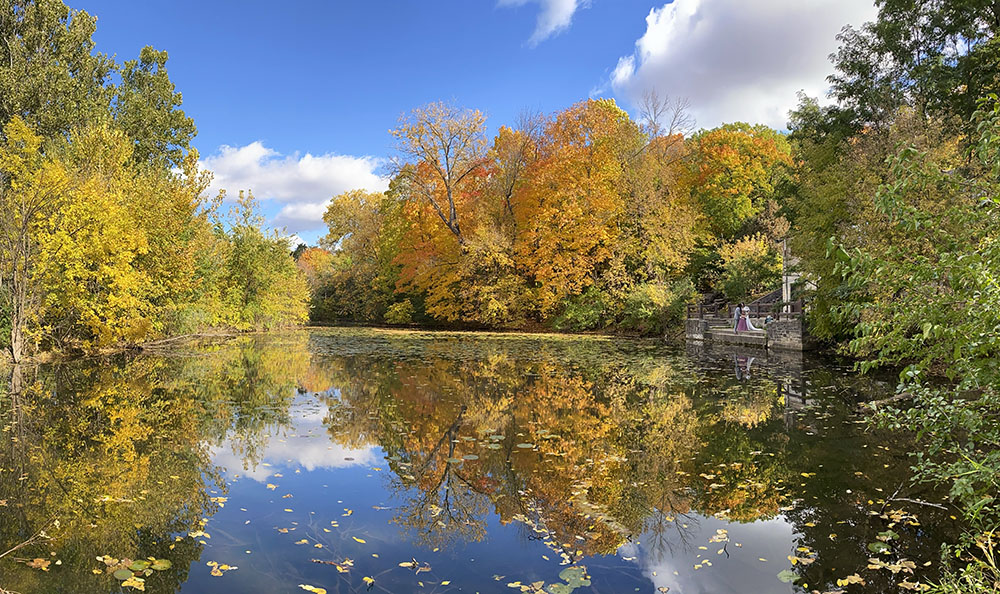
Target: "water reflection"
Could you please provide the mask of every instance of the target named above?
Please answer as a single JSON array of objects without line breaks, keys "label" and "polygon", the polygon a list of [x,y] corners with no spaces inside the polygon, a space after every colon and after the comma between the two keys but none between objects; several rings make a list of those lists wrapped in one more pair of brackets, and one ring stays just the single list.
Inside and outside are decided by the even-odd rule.
[{"label": "water reflection", "polygon": [[[566,566],[587,566],[592,591],[788,592],[775,574],[790,567],[811,590],[835,589],[836,579],[861,571],[871,592],[893,591],[902,576],[865,569],[879,531],[894,530],[887,559],[936,560],[939,543],[951,533],[946,511],[904,502],[934,496],[908,486],[904,450],[865,428],[850,412],[855,401],[888,391],[878,380],[853,378],[829,362],[720,350],[671,351],[656,343],[508,335],[480,336],[352,330],[321,330],[240,339],[183,353],[89,360],[39,369],[4,397],[5,433],[0,457],[1,552],[44,530],[52,540],[20,549],[0,561],[1,587],[21,592],[106,591],[117,582],[93,558],[169,558],[174,568],[146,577],[146,592],[208,592],[224,581],[242,591],[273,591],[311,582],[332,592],[365,589],[361,576],[375,576],[374,588],[398,593],[429,584],[490,592],[515,581],[531,591],[560,592],[574,585],[557,577]],[[206,561],[240,558],[239,571],[211,578]],[[42,571],[16,561],[37,558],[61,562]],[[921,567],[914,581],[934,570]]]}]

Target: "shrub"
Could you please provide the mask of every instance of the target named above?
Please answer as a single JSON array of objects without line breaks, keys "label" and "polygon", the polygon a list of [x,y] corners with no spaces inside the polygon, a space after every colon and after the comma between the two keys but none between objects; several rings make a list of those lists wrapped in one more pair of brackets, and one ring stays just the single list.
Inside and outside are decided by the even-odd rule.
[{"label": "shrub", "polygon": [[695,299],[696,291],[690,279],[685,278],[669,286],[661,283],[640,284],[626,299],[621,326],[626,329],[634,330],[644,335],[656,335],[663,334],[667,328],[680,323],[684,316],[686,305]]},{"label": "shrub", "polygon": [[781,256],[766,237],[756,234],[720,246],[719,252],[722,259],[722,273],[717,287],[732,301],[744,299],[767,292],[779,286],[781,281],[782,267]]},{"label": "shrub", "polygon": [[608,299],[604,293],[595,287],[591,286],[582,293],[567,300],[562,312],[553,322],[553,326],[558,330],[581,331],[594,329],[601,323]]},{"label": "shrub", "polygon": [[412,323],[413,319],[414,308],[410,300],[406,300],[392,304],[387,310],[384,316],[385,322],[391,324],[408,324]]}]

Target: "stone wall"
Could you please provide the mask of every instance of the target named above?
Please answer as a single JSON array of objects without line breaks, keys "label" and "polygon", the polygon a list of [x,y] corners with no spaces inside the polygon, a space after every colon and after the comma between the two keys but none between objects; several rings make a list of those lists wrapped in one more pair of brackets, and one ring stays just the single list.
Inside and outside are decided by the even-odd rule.
[{"label": "stone wall", "polygon": [[807,346],[803,330],[803,323],[801,317],[789,317],[789,318],[773,321],[766,326],[768,348],[775,349],[795,350],[800,351],[805,350]]},{"label": "stone wall", "polygon": [[705,341],[705,335],[709,328],[709,323],[705,320],[693,318],[686,319],[686,337],[688,340],[701,341]]}]

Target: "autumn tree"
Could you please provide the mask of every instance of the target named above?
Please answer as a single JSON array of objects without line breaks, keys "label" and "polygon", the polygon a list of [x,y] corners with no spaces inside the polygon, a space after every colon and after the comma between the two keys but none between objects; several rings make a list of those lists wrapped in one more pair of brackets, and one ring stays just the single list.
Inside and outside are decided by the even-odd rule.
[{"label": "autumn tree", "polygon": [[307,290],[304,279],[292,259],[287,239],[277,233],[263,228],[263,217],[258,213],[257,203],[252,193],[241,191],[235,203],[230,209],[227,229],[220,220],[216,223],[217,232],[225,234],[227,258],[223,289],[226,303],[231,309],[231,324],[240,329],[280,327],[305,321],[307,314]]},{"label": "autumn tree", "polygon": [[402,230],[401,211],[402,205],[395,192],[383,193],[353,190],[333,197],[323,216],[329,231],[320,241],[331,252],[330,269],[323,287],[315,295],[316,315],[338,318],[350,318],[378,322],[393,300],[399,271],[395,259],[400,249],[398,237]]},{"label": "autumn tree", "polygon": [[423,106],[402,117],[397,127],[390,132],[403,161],[397,165],[396,176],[408,180],[408,188],[416,198],[426,201],[461,245],[465,243],[460,218],[460,203],[465,199],[471,176],[483,167],[486,142],[484,134],[486,117],[477,110],[465,109],[439,102]]},{"label": "autumn tree", "polygon": [[768,201],[777,197],[789,180],[793,164],[790,146],[785,138],[765,126],[735,123],[695,134],[691,139],[691,151],[690,170],[692,191],[704,211],[710,231],[721,239],[734,239],[750,220],[761,212]]},{"label": "autumn tree", "polygon": [[9,349],[15,363],[21,361],[26,351],[26,334],[29,321],[37,312],[44,290],[37,278],[36,269],[40,246],[39,233],[43,223],[58,207],[62,194],[68,183],[65,170],[56,163],[40,154],[42,139],[31,131],[24,121],[15,116],[3,129],[3,142],[0,146],[0,251],[0,296],[4,297],[9,326]]}]

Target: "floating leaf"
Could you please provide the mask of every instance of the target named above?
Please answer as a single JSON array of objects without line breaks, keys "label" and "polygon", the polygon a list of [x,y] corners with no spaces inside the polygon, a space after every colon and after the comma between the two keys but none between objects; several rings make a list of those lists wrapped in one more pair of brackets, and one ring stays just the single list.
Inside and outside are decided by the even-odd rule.
[{"label": "floating leaf", "polygon": [[583,586],[588,586],[592,583],[587,575],[585,567],[578,566],[564,569],[559,574],[559,578],[567,582],[570,587],[574,589]]},{"label": "floating leaf", "polygon": [[316,587],[311,585],[305,584],[299,584],[299,588],[315,594],[325,594],[327,593],[326,589]]},{"label": "floating leaf", "polygon": [[165,559],[157,559],[152,562],[150,567],[151,569],[159,571],[170,569],[172,565],[172,561]]},{"label": "floating leaf", "polygon": [[359,543],[364,544],[366,543],[366,540],[356,537],[352,537],[353,539],[354,540]]},{"label": "floating leaf", "polygon": [[520,443],[515,446],[519,448],[526,449],[533,448],[535,444],[527,443]]},{"label": "floating leaf", "polygon": [[844,578],[835,580],[838,586],[846,586],[852,584],[858,584],[865,585],[865,580],[855,573]]},{"label": "floating leaf", "polygon": [[112,576],[121,581],[126,580],[134,576],[134,573],[127,569],[123,568],[117,570],[113,572]]},{"label": "floating leaf", "polygon": [[140,572],[145,570],[150,567],[151,563],[147,560],[135,560],[127,567],[134,572]]},{"label": "floating leaf", "polygon": [[465,460],[478,460],[480,456],[473,454],[468,454],[461,457]]},{"label": "floating leaf", "polygon": [[135,589],[140,591],[144,591],[144,579],[133,575],[121,583],[121,586],[126,587],[131,587]]},{"label": "floating leaf", "polygon": [[890,547],[883,542],[872,542],[867,544],[867,548],[872,552],[878,554],[882,554],[886,553],[890,551]]},{"label": "floating leaf", "polygon": [[785,583],[792,583],[799,579],[799,576],[791,570],[786,569],[778,573],[777,576],[779,580]]}]

